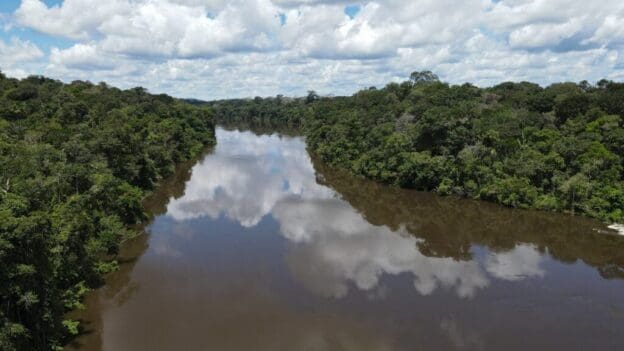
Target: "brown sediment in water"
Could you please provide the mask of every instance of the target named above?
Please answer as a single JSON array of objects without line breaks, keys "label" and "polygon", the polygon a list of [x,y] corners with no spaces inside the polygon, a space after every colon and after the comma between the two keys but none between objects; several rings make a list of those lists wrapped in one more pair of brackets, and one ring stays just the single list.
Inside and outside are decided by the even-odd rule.
[{"label": "brown sediment in water", "polygon": [[624,238],[599,222],[581,217],[505,208],[492,204],[389,187],[353,177],[309,158],[302,138],[285,136],[280,137],[218,129],[219,145],[191,168],[181,169],[146,202],[146,208],[155,215],[145,234],[125,243],[120,256],[123,260],[120,271],[110,275],[105,286],[87,296],[87,309],[76,315],[84,321],[85,334],[74,340],[67,350],[431,350],[609,350],[624,349]]}]

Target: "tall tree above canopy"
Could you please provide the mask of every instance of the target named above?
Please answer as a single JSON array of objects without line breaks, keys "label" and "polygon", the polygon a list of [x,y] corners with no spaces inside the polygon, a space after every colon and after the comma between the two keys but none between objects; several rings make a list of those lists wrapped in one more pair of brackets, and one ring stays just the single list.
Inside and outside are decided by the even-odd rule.
[{"label": "tall tree above canopy", "polygon": [[430,71],[414,71],[416,72],[412,72],[410,76],[410,80],[415,84],[434,82],[439,82],[439,78],[437,75]]}]

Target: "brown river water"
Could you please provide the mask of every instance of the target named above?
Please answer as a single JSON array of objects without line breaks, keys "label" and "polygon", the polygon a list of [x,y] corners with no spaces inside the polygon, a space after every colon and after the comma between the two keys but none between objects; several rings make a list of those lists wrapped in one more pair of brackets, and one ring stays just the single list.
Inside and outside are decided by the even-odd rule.
[{"label": "brown river water", "polygon": [[85,330],[66,349],[96,351],[229,350],[346,350],[624,350],[624,237],[597,221],[568,215],[509,209],[487,203],[383,186],[347,175],[310,158],[303,138],[217,129],[218,146],[196,163],[185,165],[146,203],[154,217],[145,234],[125,244],[121,254],[122,268],[108,277],[106,285],[88,295],[85,310],[72,315],[82,320]]}]

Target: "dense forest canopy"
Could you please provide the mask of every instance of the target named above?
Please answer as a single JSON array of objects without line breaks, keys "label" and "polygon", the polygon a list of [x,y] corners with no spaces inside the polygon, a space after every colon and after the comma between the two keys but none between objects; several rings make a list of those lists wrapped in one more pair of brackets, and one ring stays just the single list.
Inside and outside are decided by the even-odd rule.
[{"label": "dense forest canopy", "polygon": [[130,226],[144,219],[142,199],[159,181],[173,172],[175,164],[197,155],[207,146],[215,142],[212,116],[206,108],[193,106],[164,95],[150,95],[142,87],[123,91],[102,83],[98,85],[80,81],[67,84],[41,77],[30,77],[22,80],[10,79],[0,74],[0,350],[59,350],[67,334],[78,333],[77,322],[62,318],[67,311],[79,307],[82,295],[91,287],[99,283],[103,274],[115,268],[114,256],[121,240],[134,234]]},{"label": "dense forest canopy", "polygon": [[[207,104],[212,108],[217,123],[224,125],[228,125],[240,127],[259,128],[257,127],[278,129],[287,128],[300,128],[304,117],[308,111],[308,104],[311,98],[294,98],[277,95],[279,96],[266,98],[256,97],[252,99],[237,99],[213,101],[207,103],[196,101],[190,101],[191,103],[200,105]],[[316,96],[314,92],[310,92],[311,96]]]},{"label": "dense forest canopy", "polygon": [[303,126],[309,149],[326,162],[349,170],[353,173],[382,182],[400,186],[493,201],[507,206],[579,213],[611,222],[624,222],[624,84],[603,80],[594,85],[587,82],[553,84],[545,88],[529,82],[506,82],[490,88],[480,88],[470,84],[452,85],[442,82],[432,72],[414,72],[408,80],[401,83],[391,83],[381,89],[371,88],[363,90],[350,97],[321,98],[312,91],[307,97],[284,102],[278,98],[212,102],[218,120],[262,124],[296,123]]}]

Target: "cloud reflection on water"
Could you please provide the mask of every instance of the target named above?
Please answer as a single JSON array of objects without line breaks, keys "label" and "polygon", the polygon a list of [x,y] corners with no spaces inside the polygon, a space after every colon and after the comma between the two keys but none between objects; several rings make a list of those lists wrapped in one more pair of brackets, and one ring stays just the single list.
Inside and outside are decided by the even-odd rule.
[{"label": "cloud reflection on water", "polygon": [[464,261],[446,257],[427,257],[420,252],[417,244],[422,240],[403,229],[395,231],[384,225],[373,225],[331,189],[316,182],[315,172],[302,139],[275,136],[257,136],[249,132],[228,131],[218,128],[217,137],[219,143],[214,152],[193,168],[193,175],[187,183],[184,196],[171,200],[167,208],[167,215],[180,222],[202,217],[216,218],[223,216],[245,227],[255,227],[265,216],[270,215],[279,223],[281,235],[290,241],[286,261],[295,279],[312,292],[322,296],[338,298],[347,296],[350,285],[371,292],[378,287],[382,275],[410,274],[417,293],[430,296],[437,288],[453,289],[460,298],[471,298],[479,290],[488,286],[493,278],[515,282],[530,277],[544,277],[544,271],[540,266],[542,255],[533,245],[520,244],[511,250],[498,253],[488,252],[485,256]]}]

